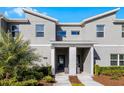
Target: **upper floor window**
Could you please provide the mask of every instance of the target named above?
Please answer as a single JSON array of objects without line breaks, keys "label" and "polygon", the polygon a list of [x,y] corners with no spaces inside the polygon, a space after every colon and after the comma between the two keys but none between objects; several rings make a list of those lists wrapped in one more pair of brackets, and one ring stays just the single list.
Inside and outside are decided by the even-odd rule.
[{"label": "upper floor window", "polygon": [[122,37],[124,37],[124,23],[122,26]]},{"label": "upper floor window", "polygon": [[42,24],[36,24],[36,37],[44,37],[44,25]]},{"label": "upper floor window", "polygon": [[19,33],[19,25],[12,25],[11,28],[12,36],[14,37],[18,35]]},{"label": "upper floor window", "polygon": [[57,31],[57,36],[62,37],[66,37],[66,31]]},{"label": "upper floor window", "polygon": [[98,25],[95,27],[97,27],[96,31],[97,29],[97,37],[104,37],[104,25]]},{"label": "upper floor window", "polygon": [[71,31],[71,35],[79,35],[80,33],[80,31]]}]

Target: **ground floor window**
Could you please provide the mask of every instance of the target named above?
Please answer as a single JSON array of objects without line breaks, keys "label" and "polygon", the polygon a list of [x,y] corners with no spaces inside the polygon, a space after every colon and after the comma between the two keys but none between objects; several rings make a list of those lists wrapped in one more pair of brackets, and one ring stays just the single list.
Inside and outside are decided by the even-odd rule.
[{"label": "ground floor window", "polygon": [[124,54],[111,54],[110,58],[111,62],[111,66],[123,66],[124,64]]}]

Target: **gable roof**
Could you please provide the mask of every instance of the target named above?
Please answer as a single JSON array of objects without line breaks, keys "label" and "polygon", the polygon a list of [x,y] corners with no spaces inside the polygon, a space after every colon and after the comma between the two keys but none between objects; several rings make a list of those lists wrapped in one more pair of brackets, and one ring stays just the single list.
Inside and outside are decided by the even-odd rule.
[{"label": "gable roof", "polygon": [[[121,9],[119,8],[113,9],[113,10],[102,13],[92,17],[85,19],[81,22],[75,23],[59,23],[57,19],[51,17],[40,13],[38,12],[33,11],[26,8],[23,8],[23,10],[26,14],[27,13],[40,17],[54,22],[58,24],[56,25],[69,26],[74,26],[72,25],[77,26],[85,25],[86,23],[96,19],[104,17],[108,15],[113,14],[119,11]],[[14,23],[19,22],[21,23],[28,22],[28,19],[10,19],[6,18],[1,14],[0,13],[0,17],[7,21],[8,22],[16,22]],[[121,23],[124,22],[124,20],[116,20],[113,22],[117,23]]]},{"label": "gable roof", "polygon": [[104,17],[108,15],[113,14],[119,11],[120,9],[121,8],[118,8],[111,10],[97,15],[83,20],[82,22],[74,23],[58,23],[58,25],[70,26],[73,25],[80,25],[78,26],[82,25],[86,24],[86,23],[99,18]]},{"label": "gable roof", "polygon": [[81,23],[86,23],[86,22],[94,20],[108,15],[118,12],[120,9],[121,8],[117,8],[115,9],[114,9],[110,11],[105,12],[101,14],[99,14],[95,16],[88,18],[82,21]]},{"label": "gable roof", "polygon": [[41,17],[54,22],[58,22],[58,20],[49,16],[42,14],[38,12],[33,11],[25,8],[23,8],[23,10],[26,14],[27,13],[40,17]]}]

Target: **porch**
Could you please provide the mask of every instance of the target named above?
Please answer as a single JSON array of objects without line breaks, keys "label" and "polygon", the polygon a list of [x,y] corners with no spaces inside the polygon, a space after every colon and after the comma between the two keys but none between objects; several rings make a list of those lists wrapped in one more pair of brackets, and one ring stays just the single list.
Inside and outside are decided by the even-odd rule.
[{"label": "porch", "polygon": [[60,42],[59,43],[57,42],[52,42],[51,53],[51,60],[52,68],[52,72],[55,76],[55,74],[64,72],[66,74],[72,75],[79,74],[83,72],[90,73],[88,74],[93,75],[94,56],[93,53],[93,42],[88,43],[80,42],[62,42],[64,43]]}]

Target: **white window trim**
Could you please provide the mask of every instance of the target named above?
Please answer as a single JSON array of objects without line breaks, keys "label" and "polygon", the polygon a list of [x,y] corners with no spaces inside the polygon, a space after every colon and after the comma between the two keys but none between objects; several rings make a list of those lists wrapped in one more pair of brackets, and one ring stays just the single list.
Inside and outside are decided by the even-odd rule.
[{"label": "white window trim", "polygon": [[[35,24],[35,27],[36,33],[39,32],[44,32],[45,30],[45,25],[43,24]],[[37,31],[36,28],[37,25],[43,25],[44,29],[43,27],[43,31]]]},{"label": "white window trim", "polygon": [[100,25],[104,26],[103,27],[103,30],[102,31],[98,31],[96,27],[96,33],[97,32],[103,32],[104,34],[105,28],[105,24],[98,24],[95,26],[98,27]]},{"label": "white window trim", "polygon": [[[120,59],[119,58],[121,54],[116,54],[117,55],[117,66],[122,66],[120,65]],[[110,62],[111,62],[111,59],[110,59]],[[110,63],[110,64],[112,64]],[[112,66],[112,65],[111,66]]]},{"label": "white window trim", "polygon": [[120,54],[117,54],[117,66],[120,66],[120,62],[119,64],[120,59],[119,58]]}]

